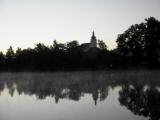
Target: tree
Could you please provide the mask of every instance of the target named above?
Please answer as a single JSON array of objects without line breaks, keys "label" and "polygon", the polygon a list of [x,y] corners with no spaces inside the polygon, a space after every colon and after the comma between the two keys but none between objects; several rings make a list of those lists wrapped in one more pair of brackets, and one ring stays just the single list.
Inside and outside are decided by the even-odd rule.
[{"label": "tree", "polygon": [[107,50],[107,46],[103,40],[98,40],[98,45],[101,50]]},{"label": "tree", "polygon": [[133,61],[133,62],[137,63],[141,62],[142,58],[143,60],[144,46],[145,48],[144,41],[144,37],[146,29],[146,27],[144,23],[140,23],[142,24],[137,24],[133,25],[127,30],[122,34],[119,35],[116,42],[117,42],[118,48],[123,56],[128,57],[130,57]]},{"label": "tree", "polygon": [[3,53],[1,51],[0,54],[0,68],[1,70],[4,66],[5,58]]},{"label": "tree", "polygon": [[151,18],[146,19],[146,27],[147,25],[145,39],[146,44],[145,45],[146,54],[146,58],[150,64],[158,64],[156,63],[160,62],[159,60],[160,58],[160,21],[159,21],[153,17],[149,17]]},{"label": "tree", "polygon": [[78,41],[74,40],[75,41],[67,42],[67,45],[66,45],[68,49],[73,49],[78,47],[79,45]]},{"label": "tree", "polygon": [[11,69],[9,68],[14,69],[15,67],[15,56],[14,51],[12,47],[13,46],[10,46],[6,53],[6,64],[8,69]]},{"label": "tree", "polygon": [[49,48],[42,43],[40,43],[36,44],[36,45],[35,49],[34,47],[35,51],[40,52],[48,50]]},{"label": "tree", "polygon": [[141,63],[145,63],[153,65],[153,64],[156,65],[159,61],[160,63],[160,21],[159,21],[152,17],[151,17],[147,19],[146,19],[144,23],[137,24],[133,25],[122,34],[119,35],[116,42],[117,42],[117,45],[120,52],[123,56],[128,57],[132,60],[132,63],[137,63],[135,64]]},{"label": "tree", "polygon": [[18,47],[15,53],[15,55],[16,57],[21,54],[22,50],[22,49]]},{"label": "tree", "polygon": [[14,57],[15,53],[14,55],[14,51],[12,47],[13,46],[10,46],[6,53],[6,57],[9,58],[10,58]]},{"label": "tree", "polygon": [[58,43],[55,39],[53,42],[53,49],[56,50],[66,50],[66,45],[61,43]]}]

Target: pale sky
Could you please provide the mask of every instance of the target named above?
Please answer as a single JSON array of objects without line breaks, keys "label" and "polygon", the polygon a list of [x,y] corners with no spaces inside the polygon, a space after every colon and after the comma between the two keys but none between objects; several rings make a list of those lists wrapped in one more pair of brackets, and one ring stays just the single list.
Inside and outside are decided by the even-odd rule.
[{"label": "pale sky", "polygon": [[130,25],[138,23],[143,22],[145,18],[152,16],[160,20],[160,0],[0,0],[0,51],[5,51],[11,45],[16,49],[17,47],[26,48],[30,47],[33,48],[35,44],[40,42],[46,45],[51,45],[55,39],[59,42],[63,43],[68,41],[77,40],[81,43],[88,42],[90,41],[91,34],[94,29],[97,38],[105,41],[107,45],[110,49],[115,48],[117,35],[123,33]]}]

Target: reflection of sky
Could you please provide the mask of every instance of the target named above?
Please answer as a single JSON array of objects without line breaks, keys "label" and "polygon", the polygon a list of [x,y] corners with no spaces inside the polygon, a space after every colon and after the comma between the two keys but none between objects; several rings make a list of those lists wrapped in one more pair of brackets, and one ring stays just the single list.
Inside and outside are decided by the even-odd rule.
[{"label": "reflection of sky", "polygon": [[104,40],[110,48],[115,47],[115,41],[117,34],[121,33],[125,30],[132,24],[138,23],[144,20],[145,17],[153,16],[160,19],[159,11],[160,11],[160,0],[0,0],[0,46],[0,50],[7,49],[10,44],[15,47],[19,46],[23,48],[29,47],[29,46],[33,47],[35,43],[42,42],[46,44],[46,45],[51,44],[54,39],[56,39],[60,42],[64,42],[73,40],[77,40],[81,42],[88,42],[90,38],[92,30],[94,29],[98,38]]}]

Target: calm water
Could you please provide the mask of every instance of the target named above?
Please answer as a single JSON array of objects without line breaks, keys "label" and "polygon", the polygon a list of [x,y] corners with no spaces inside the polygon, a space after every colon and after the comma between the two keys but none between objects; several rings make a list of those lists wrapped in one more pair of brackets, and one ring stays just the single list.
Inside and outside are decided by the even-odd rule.
[{"label": "calm water", "polygon": [[92,72],[88,71],[89,72],[67,72],[45,73],[0,73],[0,120],[160,120],[160,71],[111,71],[113,72],[96,71]]}]

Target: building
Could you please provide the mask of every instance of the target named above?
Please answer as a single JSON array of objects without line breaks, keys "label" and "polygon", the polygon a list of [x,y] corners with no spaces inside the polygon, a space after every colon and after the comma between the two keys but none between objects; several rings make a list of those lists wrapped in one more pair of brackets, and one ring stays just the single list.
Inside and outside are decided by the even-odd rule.
[{"label": "building", "polygon": [[90,41],[90,43],[84,43],[80,45],[80,48],[83,53],[83,59],[93,59],[97,58],[98,53],[99,49],[97,46],[98,46],[97,43],[97,39],[93,30],[92,35]]},{"label": "building", "polygon": [[81,49],[85,52],[87,52],[91,50],[92,49],[97,49],[97,41],[96,37],[94,33],[94,32],[93,30],[91,38],[90,43],[85,43],[81,44]]}]

